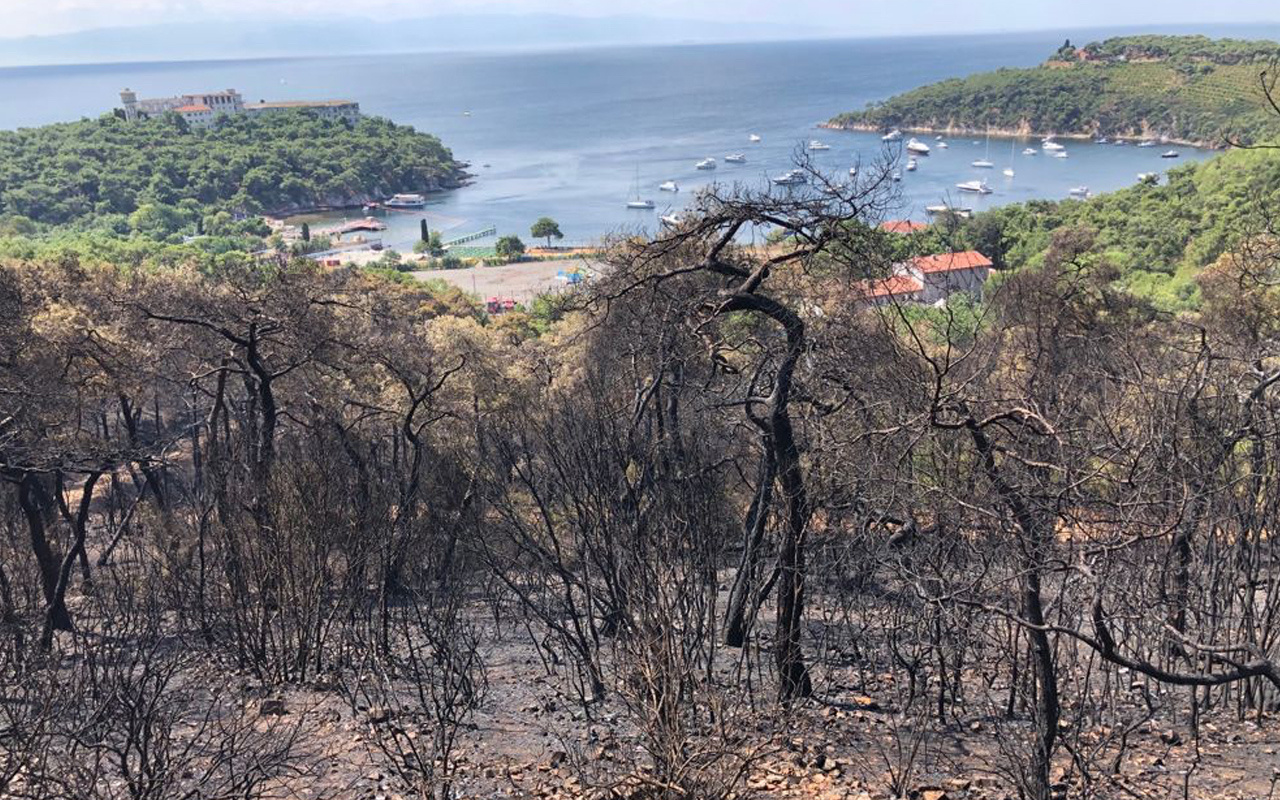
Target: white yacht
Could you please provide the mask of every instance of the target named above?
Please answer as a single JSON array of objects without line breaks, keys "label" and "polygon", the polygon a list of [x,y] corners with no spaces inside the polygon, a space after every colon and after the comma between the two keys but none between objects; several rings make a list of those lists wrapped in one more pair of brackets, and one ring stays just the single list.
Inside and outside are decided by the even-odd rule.
[{"label": "white yacht", "polygon": [[673,180],[668,180],[659,185],[658,190],[668,192],[679,192],[679,185]]},{"label": "white yacht", "polygon": [[744,153],[733,153],[725,156],[723,160],[728,163],[746,163],[746,158]]},{"label": "white yacht", "polygon": [[1170,150],[1162,153],[1161,158],[1168,159],[1178,158],[1181,154],[1175,150]]},{"label": "white yacht", "polygon": [[669,213],[660,216],[660,221],[663,226],[671,228],[677,227],[681,224],[682,220],[676,213]]},{"label": "white yacht", "polygon": [[936,146],[941,149],[947,149],[949,146],[947,142],[943,141],[939,141]]},{"label": "white yacht", "polygon": [[1032,156],[1037,155],[1039,151],[1036,148],[1028,147],[1021,152],[1025,156]]},{"label": "white yacht", "polygon": [[856,176],[858,173],[858,166],[854,166],[849,168],[849,176]]},{"label": "white yacht", "polygon": [[1003,171],[1003,175],[1007,177],[1011,178],[1015,177],[1015,170],[1011,167],[1006,167]]},{"label": "white yacht", "polygon": [[751,134],[749,137],[749,141],[753,143],[758,143],[763,139],[759,135],[755,134]]},{"label": "white yacht", "polygon": [[810,151],[826,151],[831,149],[829,145],[817,140],[811,140],[808,145],[807,149]]},{"label": "white yacht", "polygon": [[902,133],[900,130],[895,128],[888,133],[882,136],[882,141],[896,141],[901,139]]},{"label": "white yacht", "polygon": [[1089,197],[1089,190],[1087,186],[1078,186],[1070,189],[1069,194],[1074,197],[1085,198]]},{"label": "white yacht", "polygon": [[383,204],[391,208],[420,208],[424,206],[426,201],[424,196],[420,194],[415,194],[408,193],[404,194],[396,194]]},{"label": "white yacht", "polygon": [[918,162],[916,158],[910,158],[907,163],[906,168],[907,171],[912,172],[916,171],[918,167]]},{"label": "white yacht", "polygon": [[984,180],[974,180],[963,182],[956,185],[960,191],[982,194],[990,194],[993,192]]},{"label": "white yacht", "polygon": [[928,155],[930,152],[930,148],[925,144],[912,137],[906,145],[906,151],[919,155]]},{"label": "white yacht", "polygon": [[1155,146],[1156,142],[1153,140],[1144,140],[1140,142],[1136,146],[1146,148]]},{"label": "white yacht", "polygon": [[993,162],[985,159],[980,159],[972,162],[971,166],[982,169],[991,169],[995,166]]},{"label": "white yacht", "polygon": [[967,207],[960,207],[948,205],[931,205],[925,207],[925,211],[932,216],[943,214],[953,214],[962,218],[969,218],[972,214],[972,209]]},{"label": "white yacht", "polygon": [[717,167],[716,159],[712,158],[706,158],[696,163],[695,168],[699,170],[715,170]]},{"label": "white yacht", "polygon": [[1067,152],[1064,150],[1060,150],[1053,152],[1053,157],[1060,159],[1065,159],[1069,157]]},{"label": "white yacht", "polygon": [[895,170],[892,174],[891,178],[893,182],[901,182],[902,178],[901,172]]},{"label": "white yacht", "polygon": [[640,195],[639,169],[637,164],[635,179],[633,186],[634,197],[625,204],[628,209],[643,210],[650,210],[655,208],[655,204],[652,200],[642,199]]},{"label": "white yacht", "polygon": [[1052,140],[1046,140],[1042,142],[1042,149],[1050,152],[1061,151],[1065,150],[1065,146]]},{"label": "white yacht", "polygon": [[803,171],[796,169],[772,178],[773,184],[788,186],[801,185],[807,183],[807,177]]}]

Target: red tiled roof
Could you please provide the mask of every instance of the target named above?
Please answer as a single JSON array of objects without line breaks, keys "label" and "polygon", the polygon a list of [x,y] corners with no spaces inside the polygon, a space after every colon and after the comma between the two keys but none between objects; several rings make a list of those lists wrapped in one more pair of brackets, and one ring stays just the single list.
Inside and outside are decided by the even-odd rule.
[{"label": "red tiled roof", "polygon": [[886,278],[869,280],[860,282],[854,289],[855,293],[864,299],[879,298],[910,294],[923,291],[923,284],[915,278],[908,275],[893,275]]},{"label": "red tiled roof", "polygon": [[976,251],[967,251],[918,257],[911,260],[911,267],[924,274],[992,267],[992,262],[984,255]]},{"label": "red tiled roof", "polygon": [[174,109],[177,113],[200,112],[207,112],[212,110],[208,106],[192,104],[193,105],[185,105]]},{"label": "red tiled roof", "polygon": [[880,229],[891,233],[909,234],[925,230],[929,227],[928,224],[909,220],[890,220],[880,224]]}]

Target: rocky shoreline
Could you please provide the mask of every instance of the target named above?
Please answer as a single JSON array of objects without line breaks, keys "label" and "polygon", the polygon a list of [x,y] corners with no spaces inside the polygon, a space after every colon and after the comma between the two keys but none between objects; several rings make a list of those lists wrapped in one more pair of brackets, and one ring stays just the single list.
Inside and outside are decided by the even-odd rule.
[{"label": "rocky shoreline", "polygon": [[282,220],[288,217],[317,214],[361,208],[367,204],[381,202],[391,195],[401,192],[414,192],[429,195],[457,189],[468,185],[474,176],[465,169],[469,164],[459,163],[456,172],[452,175],[441,178],[424,187],[406,188],[392,190],[380,188],[373,192],[357,194],[323,197],[317,203],[293,205],[275,208],[263,212],[262,216],[267,219]]},{"label": "rocky shoreline", "polygon": [[[1017,128],[980,128],[957,125],[938,126],[922,125],[899,125],[899,129],[906,133],[929,135],[962,136],[984,136],[988,134],[1005,138],[1043,138],[1049,136],[1059,139],[1082,141],[1092,141],[1096,135],[1091,133],[1069,133],[1037,131],[1028,125]],[[1227,149],[1222,142],[1205,142],[1168,137],[1145,129],[1140,133],[1131,133],[1109,138],[1134,142],[1145,140],[1154,140],[1166,145],[1190,147],[1212,150]],[[886,130],[883,126],[866,123],[841,123],[833,120],[819,124],[822,129],[882,133]]]}]

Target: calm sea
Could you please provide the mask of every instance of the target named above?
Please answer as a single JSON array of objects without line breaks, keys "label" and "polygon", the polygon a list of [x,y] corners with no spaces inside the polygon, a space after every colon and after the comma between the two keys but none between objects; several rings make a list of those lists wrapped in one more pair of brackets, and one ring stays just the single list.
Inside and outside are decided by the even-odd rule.
[{"label": "calm sea", "polygon": [[[832,147],[813,156],[818,165],[842,176],[854,162],[874,160],[883,148],[877,135],[817,130],[816,124],[838,113],[932,81],[1007,66],[1033,65],[1062,43],[1061,32],[1013,35],[597,49],[497,54],[438,54],[38,67],[0,69],[0,129],[96,115],[118,104],[118,92],[127,86],[146,96],[232,87],[251,99],[351,98],[367,113],[382,115],[439,135],[458,157],[472,164],[473,185],[434,198],[426,213],[432,226],[454,235],[489,227],[526,237],[533,220],[545,215],[558,219],[568,242],[585,242],[605,234],[656,227],[658,215],[679,209],[699,186],[713,180],[759,184],[787,169],[799,145],[818,138]],[[1210,156],[1185,147],[1176,162],[1159,159],[1163,147],[1143,148],[1068,142],[1068,159],[1020,156],[1028,142],[952,140],[948,150],[933,150],[914,173],[904,173],[897,216],[923,218],[923,206],[956,197],[956,183],[986,176],[995,193],[985,198],[963,197],[965,205],[980,207],[1035,198],[1063,198],[1073,186],[1103,192],[1134,183],[1138,174]],[[396,215],[384,241],[402,248],[418,236],[417,215]],[[627,210],[638,177],[640,195],[657,203],[656,211]],[[720,161],[715,172],[696,171],[694,163],[709,156]],[[997,168],[980,172],[969,164],[988,153]],[[656,190],[667,179],[681,185],[677,196]],[[726,164],[724,155],[744,152],[746,164]],[[1007,180],[1000,171],[1012,162],[1017,177]]]}]

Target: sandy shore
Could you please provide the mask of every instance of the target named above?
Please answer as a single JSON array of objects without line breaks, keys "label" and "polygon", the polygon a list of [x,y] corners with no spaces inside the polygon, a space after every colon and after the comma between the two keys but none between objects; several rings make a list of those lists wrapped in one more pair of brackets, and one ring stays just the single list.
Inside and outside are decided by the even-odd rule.
[{"label": "sandy shore", "polygon": [[557,272],[584,268],[590,273],[595,273],[600,265],[580,259],[565,259],[553,261],[528,262],[499,266],[456,269],[415,271],[410,274],[419,279],[441,279],[479,296],[482,300],[494,296],[513,299],[524,303],[539,294],[563,290],[567,283],[556,279]]}]

